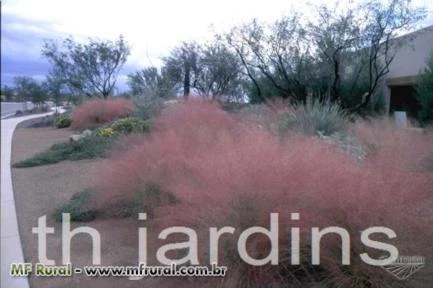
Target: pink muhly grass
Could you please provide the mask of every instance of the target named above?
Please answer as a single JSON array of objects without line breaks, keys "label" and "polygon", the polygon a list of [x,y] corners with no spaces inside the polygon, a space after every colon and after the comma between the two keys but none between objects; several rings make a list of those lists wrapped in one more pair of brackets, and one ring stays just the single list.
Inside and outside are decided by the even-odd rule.
[{"label": "pink muhly grass", "polygon": [[385,166],[393,170],[397,169],[408,170],[428,170],[433,171],[433,129],[421,129],[412,127],[404,128],[398,127],[392,120],[385,118],[377,118],[372,121],[358,121],[353,129],[357,139],[364,145],[370,148],[370,161],[376,163],[376,165]]},{"label": "pink muhly grass", "polygon": [[79,106],[73,111],[72,116],[72,129],[80,130],[88,128],[93,128],[102,124],[107,123],[114,120],[118,118],[129,116],[133,113],[134,105],[132,101],[125,99],[98,99],[96,100],[90,100],[85,102]]},{"label": "pink muhly grass", "polygon": [[[397,157],[387,149],[392,146],[401,153],[411,154],[411,146],[424,150],[414,153],[421,158],[433,150],[427,144],[432,134],[412,138],[412,143],[393,128],[389,128],[380,138],[372,137],[376,132],[374,127],[364,126],[362,141],[376,145],[373,155],[360,164],[353,161],[350,156],[322,143],[317,137],[295,136],[282,139],[263,129],[237,123],[232,116],[219,109],[213,104],[196,101],[189,101],[164,111],[156,121],[153,132],[126,151],[108,160],[102,165],[96,190],[101,200],[128,196],[146,183],[154,183],[173,194],[178,202],[163,206],[149,198],[150,204],[158,205],[152,223],[158,227],[180,225],[193,226],[200,235],[200,261],[205,262],[207,256],[206,237],[209,227],[233,226],[238,231],[220,246],[220,264],[229,266],[229,276],[226,280],[224,287],[255,287],[288,281],[295,287],[301,287],[306,283],[317,282],[344,287],[382,287],[393,281],[392,276],[382,269],[364,264],[358,256],[366,250],[360,241],[360,231],[372,226],[386,226],[396,231],[398,239],[384,241],[396,245],[404,255],[420,255],[432,256],[431,245],[433,209],[423,206],[424,201],[432,198],[433,176],[431,171],[402,169],[410,159]],[[241,261],[236,251],[236,237],[242,230],[252,226],[269,227],[269,213],[280,213],[280,266],[252,267]],[[351,237],[351,266],[341,266],[341,240],[335,236],[325,236],[322,241],[321,267],[317,268],[310,266],[309,234],[312,227],[324,228],[330,226],[338,226],[348,230]],[[302,266],[290,266],[290,230],[292,226],[301,227]],[[266,256],[269,249],[269,240],[258,234],[248,244],[249,252],[259,258]],[[301,220],[295,223],[290,220],[290,212],[300,212]],[[366,249],[377,257],[377,251]]]}]

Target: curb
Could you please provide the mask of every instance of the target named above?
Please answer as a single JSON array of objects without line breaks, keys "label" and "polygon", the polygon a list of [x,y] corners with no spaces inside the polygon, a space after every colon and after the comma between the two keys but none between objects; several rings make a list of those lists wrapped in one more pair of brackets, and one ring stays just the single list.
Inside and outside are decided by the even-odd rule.
[{"label": "curb", "polygon": [[0,287],[15,288],[29,288],[29,282],[27,277],[11,277],[9,273],[10,263],[24,263],[24,259],[16,212],[11,173],[11,160],[12,140],[14,132],[18,124],[27,120],[39,118],[53,114],[55,111],[47,113],[7,119],[1,119],[1,280]]}]

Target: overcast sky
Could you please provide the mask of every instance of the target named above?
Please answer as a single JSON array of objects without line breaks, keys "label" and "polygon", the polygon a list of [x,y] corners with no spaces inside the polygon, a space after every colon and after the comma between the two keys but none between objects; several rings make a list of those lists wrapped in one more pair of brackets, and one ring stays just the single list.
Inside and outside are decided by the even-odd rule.
[{"label": "overcast sky", "polygon": [[[264,21],[274,21],[294,9],[308,15],[306,0],[266,0],[262,1],[244,0],[141,0],[6,0],[2,2],[1,21],[1,75],[2,85],[11,83],[14,76],[25,75],[42,80],[51,66],[40,56],[43,39],[62,39],[70,35],[81,42],[89,37],[114,40],[122,33],[131,46],[131,54],[122,72],[123,78],[120,82],[124,86],[124,75],[145,66],[160,65],[160,58],[168,54],[171,49],[182,41],[187,40],[201,41],[211,38],[215,32],[227,31],[236,24],[244,23],[254,18]],[[421,26],[433,25],[433,0],[414,0],[415,5],[427,6],[428,16]],[[347,4],[348,0],[339,1]],[[316,5],[320,1],[313,1]]]}]

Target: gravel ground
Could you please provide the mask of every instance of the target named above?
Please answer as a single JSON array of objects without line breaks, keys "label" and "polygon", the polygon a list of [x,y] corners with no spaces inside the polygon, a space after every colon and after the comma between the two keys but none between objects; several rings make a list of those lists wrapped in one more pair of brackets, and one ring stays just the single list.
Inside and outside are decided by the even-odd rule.
[{"label": "gravel ground", "polygon": [[[62,261],[61,246],[61,225],[55,222],[52,215],[55,208],[68,201],[73,194],[84,189],[92,184],[94,172],[100,160],[85,160],[72,162],[67,161],[52,165],[29,168],[13,168],[12,173],[13,183],[19,227],[22,240],[25,262],[38,263],[38,242],[37,235],[32,233],[32,227],[36,227],[39,217],[46,215],[48,226],[55,228],[55,233],[47,236],[47,258],[55,260],[57,265],[61,265]],[[98,219],[92,222],[77,224],[72,224],[72,229],[77,226],[89,226],[97,229],[101,235],[102,251],[102,265],[136,265],[138,255],[137,242],[138,221],[134,219]],[[18,128],[14,134],[12,154],[12,163],[22,160],[48,148],[53,144],[66,141],[72,132],[67,130],[48,128]],[[137,281],[131,281],[125,278],[93,278],[77,275],[70,277],[36,277],[31,274],[30,281],[31,287],[97,287],[161,287],[155,278]],[[72,241],[71,262],[77,267],[91,265],[91,238],[86,235],[76,235]]]}]

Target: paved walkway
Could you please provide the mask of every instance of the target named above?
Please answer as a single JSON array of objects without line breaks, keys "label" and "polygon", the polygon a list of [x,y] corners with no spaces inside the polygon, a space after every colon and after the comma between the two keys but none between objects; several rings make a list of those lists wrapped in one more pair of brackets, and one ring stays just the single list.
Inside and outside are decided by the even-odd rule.
[{"label": "paved walkway", "polygon": [[5,288],[29,288],[28,278],[24,277],[9,277],[9,269],[11,263],[24,263],[23,253],[17,220],[11,175],[11,150],[13,133],[18,123],[23,121],[48,115],[54,112],[48,113],[1,120],[1,235],[1,282],[0,287]]}]

